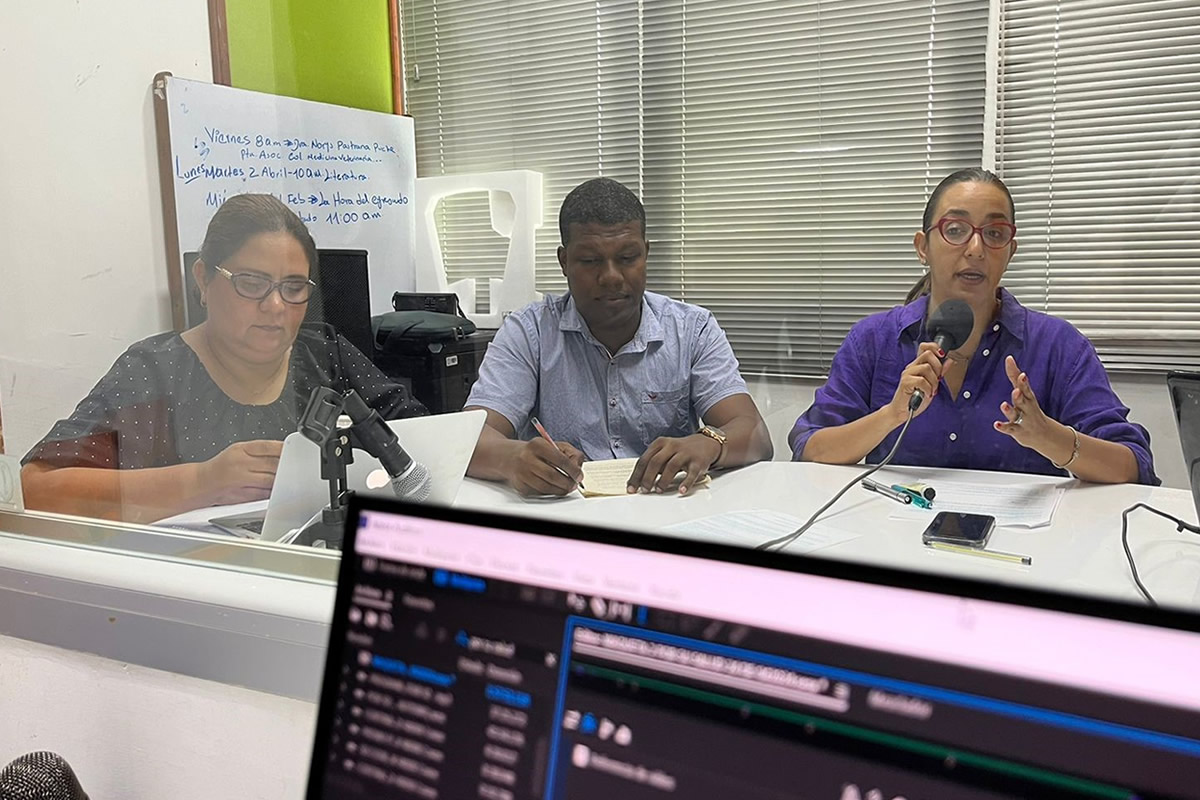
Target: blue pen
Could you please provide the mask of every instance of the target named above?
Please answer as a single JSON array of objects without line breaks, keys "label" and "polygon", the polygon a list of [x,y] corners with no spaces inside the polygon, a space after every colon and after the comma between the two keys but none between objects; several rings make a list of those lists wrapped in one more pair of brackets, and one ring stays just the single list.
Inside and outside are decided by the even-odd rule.
[{"label": "blue pen", "polygon": [[894,488],[864,478],[861,483],[864,489],[882,494],[903,504],[911,504],[913,501],[913,496],[906,492],[898,491]]},{"label": "blue pen", "polygon": [[[927,498],[927,494],[925,494],[915,488],[896,484],[890,488],[910,496],[913,504],[919,507],[928,509],[932,507],[932,500]],[[933,489],[928,489],[927,492],[932,493]]]}]

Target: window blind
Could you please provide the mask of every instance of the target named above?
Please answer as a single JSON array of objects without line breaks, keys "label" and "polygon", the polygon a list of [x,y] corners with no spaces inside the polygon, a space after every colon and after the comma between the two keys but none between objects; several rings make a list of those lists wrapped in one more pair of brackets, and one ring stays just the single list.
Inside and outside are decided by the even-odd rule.
[{"label": "window blind", "polygon": [[1019,249],[1004,280],[1023,302],[1071,321],[1092,340],[1110,369],[1157,370],[1196,364],[1200,354],[1200,206],[1196,192],[1200,154],[1200,7],[1192,0],[1142,0],[1116,3],[1093,0],[1004,0],[999,31],[995,165],[1013,193],[1017,211]]},{"label": "window blind", "polygon": [[[651,244],[648,287],[711,309],[727,332],[746,373],[821,376],[849,327],[864,315],[899,304],[921,270],[911,246],[927,194],[944,174],[981,161],[987,4],[981,0],[824,0],[730,3],[720,0],[536,3],[471,0],[406,1],[404,10],[408,110],[416,119],[418,175],[527,167],[545,173],[545,227],[538,233],[538,285],[545,292],[565,288],[556,262],[557,210],[566,191],[598,173],[623,181],[643,198]],[[488,227],[485,195],[444,203],[438,214],[450,276],[500,274],[505,243]]]}]

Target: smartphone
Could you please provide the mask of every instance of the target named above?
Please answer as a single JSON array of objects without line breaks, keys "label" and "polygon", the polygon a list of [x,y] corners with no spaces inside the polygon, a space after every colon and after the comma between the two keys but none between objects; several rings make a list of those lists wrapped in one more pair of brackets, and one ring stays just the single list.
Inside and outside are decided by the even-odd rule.
[{"label": "smartphone", "polygon": [[936,542],[980,549],[985,548],[995,525],[995,516],[941,511],[937,514],[922,535],[923,544],[927,545]]}]

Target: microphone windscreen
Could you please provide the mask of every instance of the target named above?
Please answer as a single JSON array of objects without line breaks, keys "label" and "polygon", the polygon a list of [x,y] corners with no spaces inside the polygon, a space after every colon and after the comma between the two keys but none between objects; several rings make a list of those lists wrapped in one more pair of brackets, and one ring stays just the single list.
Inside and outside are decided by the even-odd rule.
[{"label": "microphone windscreen", "polygon": [[397,497],[415,502],[423,502],[427,500],[432,491],[432,478],[426,466],[420,462],[413,460],[409,469],[403,474],[392,479],[393,490]]},{"label": "microphone windscreen", "polygon": [[0,771],[0,800],[88,800],[72,769],[60,755],[46,751],[38,751],[18,757]]},{"label": "microphone windscreen", "polygon": [[940,335],[945,351],[953,350],[962,346],[970,336],[974,325],[974,314],[969,304],[964,300],[956,298],[944,301],[930,316],[927,328],[931,340],[938,340]]}]

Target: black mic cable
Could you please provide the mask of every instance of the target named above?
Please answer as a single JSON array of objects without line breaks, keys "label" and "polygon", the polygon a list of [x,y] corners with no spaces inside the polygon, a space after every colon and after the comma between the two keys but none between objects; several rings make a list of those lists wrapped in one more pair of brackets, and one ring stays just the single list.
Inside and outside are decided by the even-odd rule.
[{"label": "black mic cable", "polygon": [[777,549],[782,549],[806,532],[816,521],[819,517],[856,484],[867,478],[890,463],[896,453],[913,418],[915,410],[910,400],[907,418],[894,445],[886,457],[878,464],[871,467],[848,483],[830,500],[819,509],[801,526],[797,530],[785,535],[756,546],[755,550],[767,550],[778,545]]},{"label": "black mic cable", "polygon": [[1152,596],[1141,581],[1128,541],[1128,515],[1139,508],[1144,509],[1176,523],[1178,533],[1186,530],[1193,533],[1200,534],[1200,526],[1193,525],[1158,509],[1142,503],[1138,503],[1122,511],[1122,527],[1121,534],[1123,547],[1135,584],[1150,606],[1157,607],[1158,603]]}]

